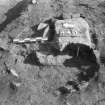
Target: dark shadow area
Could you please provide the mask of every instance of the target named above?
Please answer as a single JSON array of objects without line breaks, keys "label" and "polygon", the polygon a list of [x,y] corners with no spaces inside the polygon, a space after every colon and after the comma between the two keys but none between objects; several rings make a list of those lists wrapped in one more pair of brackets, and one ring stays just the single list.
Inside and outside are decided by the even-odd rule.
[{"label": "dark shadow area", "polygon": [[21,15],[21,12],[23,12],[31,2],[28,0],[24,0],[22,1],[21,1],[15,6],[7,11],[7,13],[5,13],[6,17],[7,17],[5,21],[4,22],[0,24],[0,32],[4,30],[4,27],[5,29],[7,25],[10,24],[10,23]]},{"label": "dark shadow area", "polygon": [[60,20],[64,20],[63,14],[59,15],[61,16],[55,17],[53,18]]},{"label": "dark shadow area", "polygon": [[92,36],[93,43],[97,46],[98,44],[98,40],[96,36],[97,36],[96,33],[92,33],[91,37]]},{"label": "dark shadow area", "polygon": [[79,91],[80,90],[77,83],[75,82],[77,81],[67,81],[66,85],[68,86],[68,85],[73,87],[73,89],[76,89],[74,90]]},{"label": "dark shadow area", "polygon": [[8,52],[10,51],[5,49],[1,47],[0,47],[0,52]]},{"label": "dark shadow area", "polygon": [[39,24],[37,25],[31,27],[31,28],[34,33],[34,34],[31,35],[32,38],[41,37],[42,37],[45,29],[39,30],[37,30],[37,28]]},{"label": "dark shadow area", "polygon": [[80,82],[84,81],[88,82],[90,79],[95,78],[97,78],[95,76],[96,72],[97,74],[99,69],[99,64],[95,63],[93,63],[93,65],[92,63],[88,69],[82,69],[82,71],[77,75],[79,83]]},{"label": "dark shadow area", "polygon": [[[46,55],[52,54],[50,55],[56,56],[60,54],[59,46],[58,45],[54,40],[55,34],[56,34],[55,29],[55,20],[51,19],[49,19],[43,22],[49,25],[48,39],[48,40],[41,44],[40,42],[40,48],[39,48],[41,52],[48,54]],[[38,31],[37,29],[38,25],[36,25],[30,28],[34,31],[34,33],[33,35],[30,36],[34,38],[37,37],[42,37],[45,29]]]},{"label": "dark shadow area", "polygon": [[[54,39],[55,31],[55,22],[51,19],[47,20],[43,23],[45,23],[49,25],[48,39],[48,41],[52,41]],[[42,37],[44,32],[45,28],[41,30],[37,30],[37,28],[39,24],[37,25],[36,25],[30,28],[33,30],[34,34],[30,36],[33,37]]]},{"label": "dark shadow area", "polygon": [[[49,25],[48,39],[48,41],[52,41],[54,39],[55,31],[55,21],[53,19],[49,19],[43,22]],[[36,25],[30,28],[33,30],[34,34],[31,35],[31,37],[42,37],[44,32],[45,28],[41,30],[37,30],[37,28],[39,24],[37,25]]]},{"label": "dark shadow area", "polygon": [[[67,59],[64,63],[65,66],[68,67],[74,67],[78,68],[79,72],[77,76],[79,82],[85,81],[89,81],[90,79],[94,77],[95,73],[98,72],[99,68],[99,63],[98,65],[97,60],[95,55],[92,49],[91,50],[88,46],[80,44],[71,44],[69,45],[65,48],[63,52],[66,53],[67,53],[72,56],[74,57],[71,59]],[[79,47],[79,52],[77,57],[77,50]]]},{"label": "dark shadow area", "polygon": [[46,54],[47,55],[51,55],[56,56],[60,54],[60,50],[58,48],[57,50],[57,45],[53,45],[56,43],[53,44],[49,42],[44,42],[46,43],[40,44],[39,48],[41,52]]},{"label": "dark shadow area", "polygon": [[47,23],[49,26],[48,39],[49,42],[54,40],[55,32],[55,21],[52,19],[48,19],[50,20],[46,20],[45,23]]},{"label": "dark shadow area", "polygon": [[61,92],[60,93],[60,95],[64,95],[62,96],[67,95],[75,91],[75,92],[80,91],[80,89],[76,81],[66,81],[68,82],[64,85],[66,86],[62,86],[58,88],[57,87],[57,91]]},{"label": "dark shadow area", "polygon": [[[61,20],[65,19],[63,17],[63,15],[58,16],[60,17],[54,17],[54,19],[50,18],[50,19],[44,21],[44,23],[48,24],[50,29],[49,28],[48,37],[48,41],[52,41],[53,40],[56,33],[55,30],[55,25],[56,19]],[[38,32],[37,28],[39,24],[37,25],[36,25],[30,28],[33,30],[34,34],[31,35],[31,37],[38,37],[43,36],[44,30],[46,29],[43,29],[39,31]]]},{"label": "dark shadow area", "polygon": [[100,3],[99,2],[98,7],[103,8],[105,7],[105,1],[104,1]]},{"label": "dark shadow area", "polygon": [[101,56],[100,55],[100,59],[101,65],[102,63],[105,67],[105,57]]},{"label": "dark shadow area", "polygon": [[63,86],[61,87],[60,87],[56,90],[59,91],[61,95],[66,95],[70,93],[70,90]]},{"label": "dark shadow area", "polygon": [[27,64],[40,66],[44,66],[39,62],[39,60],[36,55],[36,52],[33,51],[25,58],[24,63]]},{"label": "dark shadow area", "polygon": [[11,82],[10,81],[9,85],[11,92],[12,93],[16,93],[17,92],[17,88],[16,85],[15,85]]},{"label": "dark shadow area", "polygon": [[82,18],[86,18],[87,17],[83,14],[80,14],[81,19]]},{"label": "dark shadow area", "polygon": [[[73,56],[73,60],[75,57],[78,61],[81,57],[84,61],[85,60],[89,62],[93,62],[94,63],[95,62],[96,64],[97,60],[97,59],[93,51],[94,50],[90,48],[90,47],[83,44],[78,43],[74,44],[76,43],[72,43],[68,45],[67,45],[62,52],[62,54],[68,54],[72,56]],[[77,53],[78,51],[78,55]]]},{"label": "dark shadow area", "polygon": [[80,2],[82,3],[79,3],[75,6],[84,7],[87,9],[93,9],[95,8],[90,5],[85,3]]}]

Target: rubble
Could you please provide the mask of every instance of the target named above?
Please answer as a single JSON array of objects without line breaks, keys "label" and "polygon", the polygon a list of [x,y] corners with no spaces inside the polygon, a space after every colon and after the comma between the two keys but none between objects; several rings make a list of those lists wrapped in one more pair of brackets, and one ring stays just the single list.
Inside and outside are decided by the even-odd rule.
[{"label": "rubble", "polygon": [[46,55],[42,53],[38,52],[36,52],[36,54],[40,62],[41,63],[45,65],[59,65],[57,66],[62,65],[63,65],[64,61],[67,59],[73,58],[71,56],[67,55],[59,55],[54,57],[53,55]]}]

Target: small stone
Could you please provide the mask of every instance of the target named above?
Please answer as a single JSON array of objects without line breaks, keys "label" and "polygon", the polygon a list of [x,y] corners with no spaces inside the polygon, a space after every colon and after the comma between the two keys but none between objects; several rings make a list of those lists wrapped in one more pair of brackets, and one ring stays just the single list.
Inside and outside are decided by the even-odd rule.
[{"label": "small stone", "polygon": [[32,0],[32,3],[35,4],[37,3],[37,0]]},{"label": "small stone", "polygon": [[37,30],[40,30],[48,26],[48,24],[44,23],[40,23],[38,26]]},{"label": "small stone", "polygon": [[10,87],[10,89],[15,90],[17,90],[16,84],[15,86],[11,81],[9,85]]},{"label": "small stone", "polygon": [[10,71],[12,75],[18,77],[18,75],[14,69],[11,69]]}]

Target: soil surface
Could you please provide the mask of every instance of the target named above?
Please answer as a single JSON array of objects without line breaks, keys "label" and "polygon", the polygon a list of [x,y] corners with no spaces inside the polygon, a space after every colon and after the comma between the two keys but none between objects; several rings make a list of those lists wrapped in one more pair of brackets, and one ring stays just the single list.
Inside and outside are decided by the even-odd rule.
[{"label": "soil surface", "polygon": [[[105,105],[105,1],[103,0],[36,0],[36,4],[33,4],[31,0],[0,0],[0,105]],[[42,64],[36,55],[36,50],[38,46],[37,43],[25,44],[14,44],[13,41],[14,38],[25,38],[29,37],[34,38],[38,36],[42,36],[44,31],[37,31],[37,28],[40,22],[41,22],[55,18],[56,19],[68,19],[74,14],[78,14],[87,21],[90,27],[90,33],[92,40],[95,45],[95,49],[99,51],[100,55],[98,59],[95,54],[92,48],[91,50],[88,46],[77,44],[71,44],[67,46],[64,50],[63,54],[67,54],[71,56],[64,61],[62,65],[57,65],[53,59],[51,58],[55,65],[50,64],[46,63],[51,61],[44,61],[46,64]],[[62,61],[59,56],[60,55],[59,50],[47,43],[40,45],[40,49],[50,51],[46,53],[52,54],[55,58],[58,57],[58,62]],[[64,88],[71,84],[76,91],[71,93]],[[84,82],[89,84],[86,88],[79,89],[83,86],[82,84]],[[13,69],[18,75],[18,77],[12,74],[10,70]],[[77,49],[78,45],[80,48],[80,52],[77,57]],[[51,27],[52,29],[50,33],[54,33],[54,27]],[[72,84],[71,81],[75,81]],[[99,54],[96,52],[97,56]],[[20,84],[18,87],[18,83]],[[48,22],[50,25],[49,21]]]}]

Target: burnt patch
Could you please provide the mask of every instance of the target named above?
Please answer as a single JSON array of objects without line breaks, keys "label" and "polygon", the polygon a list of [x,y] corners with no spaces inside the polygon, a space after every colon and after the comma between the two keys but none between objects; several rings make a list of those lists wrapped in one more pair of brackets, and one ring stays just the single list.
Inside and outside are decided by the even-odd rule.
[{"label": "burnt patch", "polygon": [[[72,56],[74,57],[71,59],[67,59],[64,63],[65,66],[68,67],[74,67],[78,69],[78,71],[77,78],[79,82],[85,81],[88,82],[92,77],[93,79],[96,73],[97,72],[99,71],[99,67],[100,67],[97,61],[97,59],[93,51],[93,49],[92,49],[87,46],[80,44],[71,44],[69,45],[65,48],[63,52],[66,53],[67,53]],[[78,48],[79,48],[79,52],[78,52]],[[77,51],[78,53],[78,54],[77,56]]]},{"label": "burnt patch", "polygon": [[36,52],[32,51],[29,55],[28,53],[28,56],[25,58],[24,63],[27,64],[33,65],[42,66],[42,64],[40,63],[38,58],[37,57]]}]

